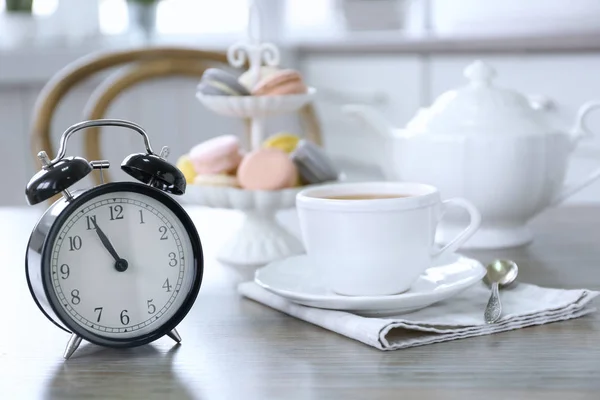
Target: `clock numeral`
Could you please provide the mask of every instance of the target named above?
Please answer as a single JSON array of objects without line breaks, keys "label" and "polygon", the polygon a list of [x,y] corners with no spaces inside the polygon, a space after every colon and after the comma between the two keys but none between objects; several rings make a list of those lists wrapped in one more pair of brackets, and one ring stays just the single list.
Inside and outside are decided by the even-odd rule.
[{"label": "clock numeral", "polygon": [[97,322],[100,322],[101,317],[103,309],[103,307],[99,307],[94,309],[94,312],[98,312]]},{"label": "clock numeral", "polygon": [[121,324],[125,325],[129,324],[130,320],[129,316],[127,314],[128,310],[125,309],[124,311],[123,309],[120,315],[120,318]]},{"label": "clock numeral", "polygon": [[144,224],[145,223],[144,221],[143,214],[143,210],[139,210],[140,218],[140,224]]},{"label": "clock numeral", "polygon": [[153,300],[154,299],[149,299],[151,300],[147,300],[148,312],[148,314],[154,314],[156,312],[156,308],[154,304],[152,304]]},{"label": "clock numeral", "polygon": [[167,227],[165,226],[160,226],[159,229],[159,231],[161,234],[160,240],[166,240],[168,239],[167,232]]},{"label": "clock numeral", "polygon": [[62,275],[61,278],[64,280],[68,278],[70,274],[70,267],[66,264],[62,264],[60,268],[60,271]]},{"label": "clock numeral", "polygon": [[171,292],[172,285],[169,284],[169,280],[168,277],[162,287],[166,289],[166,292]]},{"label": "clock numeral", "polygon": [[109,206],[110,212],[110,220],[118,220],[123,219],[123,214],[122,216],[123,211],[123,207],[121,205],[117,205],[115,206]]},{"label": "clock numeral", "polygon": [[87,228],[87,230],[90,230],[95,229],[96,225],[96,216],[94,215],[90,216],[86,216]]},{"label": "clock numeral", "polygon": [[72,299],[71,300],[72,304],[77,305],[79,304],[81,300],[79,296],[80,294],[79,290],[77,289],[73,289],[71,292]]},{"label": "clock numeral", "polygon": [[169,264],[169,266],[174,267],[177,265],[176,253],[172,252],[168,254],[170,259]]},{"label": "clock numeral", "polygon": [[82,244],[82,240],[80,236],[70,236],[68,237],[69,241],[69,245],[70,247],[69,251],[73,251],[81,249]]}]

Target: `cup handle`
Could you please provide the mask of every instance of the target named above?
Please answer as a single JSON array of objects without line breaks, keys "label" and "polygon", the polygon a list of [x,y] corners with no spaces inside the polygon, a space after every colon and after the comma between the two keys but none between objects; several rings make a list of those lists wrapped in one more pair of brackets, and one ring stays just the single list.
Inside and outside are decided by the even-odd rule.
[{"label": "cup handle", "polygon": [[443,247],[440,249],[434,249],[432,252],[432,258],[436,259],[447,253],[453,253],[467,240],[477,231],[481,223],[481,214],[473,204],[465,199],[461,198],[452,198],[442,202],[442,211],[440,221],[446,211],[446,210],[452,207],[459,207],[465,209],[469,214],[470,218],[469,225],[453,239]]}]

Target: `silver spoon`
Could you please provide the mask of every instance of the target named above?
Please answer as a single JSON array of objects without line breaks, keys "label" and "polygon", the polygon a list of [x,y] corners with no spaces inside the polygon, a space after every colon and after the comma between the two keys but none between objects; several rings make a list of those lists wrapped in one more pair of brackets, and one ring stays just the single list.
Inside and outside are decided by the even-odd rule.
[{"label": "silver spoon", "polygon": [[506,287],[515,281],[518,274],[518,268],[517,264],[509,260],[495,260],[487,266],[487,273],[483,280],[492,285],[492,292],[484,314],[485,321],[489,324],[494,323],[500,318],[502,312],[502,308],[499,296],[499,287]]}]

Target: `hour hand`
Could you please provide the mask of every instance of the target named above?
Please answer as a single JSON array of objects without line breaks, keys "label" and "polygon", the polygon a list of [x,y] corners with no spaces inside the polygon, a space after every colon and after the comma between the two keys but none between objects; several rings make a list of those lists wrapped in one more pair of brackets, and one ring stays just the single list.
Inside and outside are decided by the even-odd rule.
[{"label": "hour hand", "polygon": [[100,239],[103,245],[108,251],[115,260],[118,263],[121,259],[122,260],[117,253],[109,239],[96,223],[95,219],[92,219],[96,232]]}]

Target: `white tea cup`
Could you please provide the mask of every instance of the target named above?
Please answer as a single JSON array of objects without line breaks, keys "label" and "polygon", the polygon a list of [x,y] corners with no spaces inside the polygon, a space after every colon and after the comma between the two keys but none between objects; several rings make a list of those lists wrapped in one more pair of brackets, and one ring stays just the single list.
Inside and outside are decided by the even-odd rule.
[{"label": "white tea cup", "polygon": [[[461,198],[454,198],[442,201],[438,190],[433,186],[417,183],[393,182],[367,182],[363,183],[340,183],[305,189],[297,195],[296,202],[302,235],[309,259],[323,269],[329,287],[335,292],[342,295],[394,295],[408,290],[421,274],[443,255],[454,252],[475,233],[481,222],[480,212],[468,201]],[[452,207],[464,208],[470,215],[469,225],[449,243],[439,250],[435,245],[436,228],[446,209]]]}]

